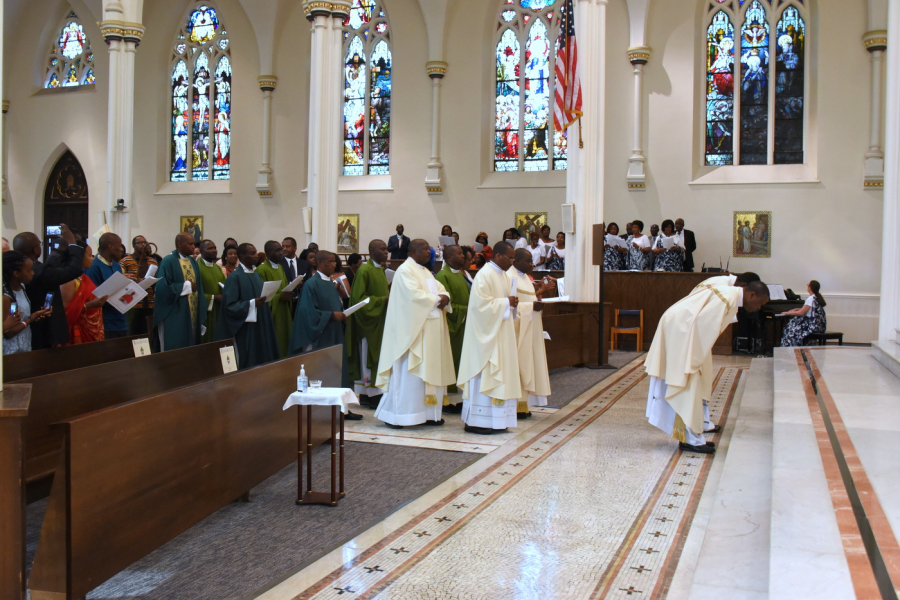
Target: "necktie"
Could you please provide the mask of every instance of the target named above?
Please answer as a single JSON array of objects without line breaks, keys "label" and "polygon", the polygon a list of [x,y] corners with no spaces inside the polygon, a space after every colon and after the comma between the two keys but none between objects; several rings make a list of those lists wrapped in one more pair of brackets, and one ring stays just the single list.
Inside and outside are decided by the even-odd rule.
[{"label": "necktie", "polygon": [[296,277],[296,271],[294,263],[294,259],[288,259],[288,264],[289,282],[294,280]]}]

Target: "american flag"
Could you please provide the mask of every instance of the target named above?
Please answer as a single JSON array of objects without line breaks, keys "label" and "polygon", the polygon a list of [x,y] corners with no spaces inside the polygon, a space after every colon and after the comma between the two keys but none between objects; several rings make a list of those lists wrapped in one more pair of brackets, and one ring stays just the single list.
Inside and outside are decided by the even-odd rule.
[{"label": "american flag", "polygon": [[558,132],[564,130],[582,116],[582,95],[580,81],[580,71],[578,65],[573,0],[566,0],[563,16],[564,20],[559,33],[559,49],[556,60],[555,72],[556,76],[554,118],[555,127]]}]

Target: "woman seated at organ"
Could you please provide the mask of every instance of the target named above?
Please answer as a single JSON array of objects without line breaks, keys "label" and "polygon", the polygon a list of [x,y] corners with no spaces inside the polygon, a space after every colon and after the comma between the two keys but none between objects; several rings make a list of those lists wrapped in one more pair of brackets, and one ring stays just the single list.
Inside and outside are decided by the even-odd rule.
[{"label": "woman seated at organ", "polygon": [[787,311],[781,315],[793,317],[785,325],[782,336],[781,346],[806,346],[809,336],[816,333],[822,333],[826,331],[827,321],[825,311],[826,302],[820,293],[820,282],[813,280],[808,283],[808,291],[809,295],[804,305],[800,308]]}]

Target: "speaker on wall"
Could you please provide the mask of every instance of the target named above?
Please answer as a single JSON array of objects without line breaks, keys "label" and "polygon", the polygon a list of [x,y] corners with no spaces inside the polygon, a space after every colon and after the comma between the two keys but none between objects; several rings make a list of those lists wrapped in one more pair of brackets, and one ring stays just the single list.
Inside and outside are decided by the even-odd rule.
[{"label": "speaker on wall", "polygon": [[567,234],[575,234],[575,204],[564,204],[561,206],[562,212],[562,217],[561,221],[562,225],[562,231]]},{"label": "speaker on wall", "polygon": [[303,223],[304,233],[308,234],[312,234],[312,207],[301,207],[301,214]]}]

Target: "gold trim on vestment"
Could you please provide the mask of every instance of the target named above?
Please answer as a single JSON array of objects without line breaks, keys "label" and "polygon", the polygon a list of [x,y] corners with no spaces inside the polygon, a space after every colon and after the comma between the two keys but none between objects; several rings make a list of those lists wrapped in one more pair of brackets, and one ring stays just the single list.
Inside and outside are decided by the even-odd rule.
[{"label": "gold trim on vestment", "polygon": [[505,400],[503,399],[496,398],[492,398],[492,404],[495,406],[504,406],[505,404]]},{"label": "gold trim on vestment", "polygon": [[730,312],[731,308],[730,304],[728,301],[715,287],[707,284],[699,284],[697,287],[699,288],[708,289],[714,293],[719,299],[723,301]]}]

